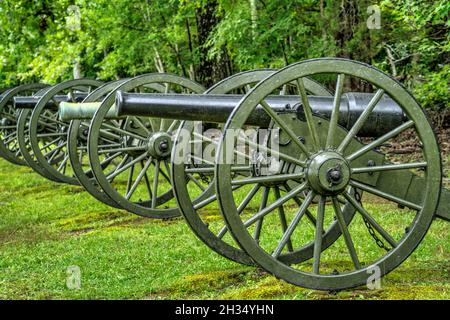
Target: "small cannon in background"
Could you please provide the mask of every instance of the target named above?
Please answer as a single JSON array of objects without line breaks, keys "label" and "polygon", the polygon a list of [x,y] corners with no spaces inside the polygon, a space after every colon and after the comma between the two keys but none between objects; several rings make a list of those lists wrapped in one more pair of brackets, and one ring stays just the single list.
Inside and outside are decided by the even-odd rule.
[{"label": "small cannon in background", "polygon": [[[381,276],[391,271],[412,253],[422,239],[435,216],[449,221],[450,193],[441,187],[441,164],[436,139],[421,107],[399,83],[372,67],[356,62],[339,59],[317,59],[294,64],[279,71],[259,70],[237,74],[207,90],[189,80],[172,75],[151,74],[105,85],[90,93],[82,104],[60,103],[58,111],[49,101],[59,99],[55,89],[46,102],[38,102],[51,116],[68,152],[48,158],[36,157],[35,162],[54,166],[69,161],[73,169],[53,176],[70,183],[80,183],[99,200],[134,213],[155,218],[169,218],[182,213],[192,230],[211,248],[224,256],[240,263],[258,265],[280,278],[300,286],[324,290],[337,290],[367,283],[373,269]],[[409,159],[390,152],[387,142],[406,130],[410,131],[421,147],[417,159]],[[271,139],[259,143],[234,133],[248,128],[258,131],[267,130],[269,136],[274,135],[279,144],[276,150]],[[344,93],[347,80],[360,78],[371,86],[371,93]],[[206,128],[218,129],[224,133],[219,137],[211,137],[195,130],[195,121],[204,121]],[[214,146],[215,161],[194,154],[191,145],[202,147]],[[41,117],[32,124],[28,119],[28,127],[46,139],[34,144],[43,147],[53,135],[42,136]],[[205,212],[218,206],[224,218],[211,221]],[[316,81],[324,74],[336,84],[324,86]],[[248,148],[238,149],[237,141],[243,142]],[[246,160],[235,164],[237,154]],[[180,126],[176,138],[172,140],[171,135]],[[60,150],[59,145],[52,145],[49,150]],[[231,149],[231,163],[223,160],[227,158]],[[372,203],[378,203],[380,208],[374,211]],[[82,95],[82,90],[69,96]],[[364,236],[360,228],[367,228]]]}]

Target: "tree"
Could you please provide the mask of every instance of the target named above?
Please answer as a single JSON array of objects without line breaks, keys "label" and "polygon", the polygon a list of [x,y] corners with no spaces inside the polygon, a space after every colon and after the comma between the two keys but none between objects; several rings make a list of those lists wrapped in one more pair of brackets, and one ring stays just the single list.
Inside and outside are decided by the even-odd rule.
[{"label": "tree", "polygon": [[[384,0],[379,1],[381,12],[381,29],[368,29],[366,23],[368,17],[367,8],[373,2],[366,0],[150,0],[143,1],[121,0],[60,0],[50,1],[2,0],[0,5],[0,80],[3,87],[21,83],[41,81],[51,83],[73,78],[74,70],[88,77],[95,77],[105,80],[130,77],[149,72],[170,72],[194,79],[208,86],[236,72],[258,68],[279,68],[291,63],[310,58],[329,56],[345,57],[370,63],[393,75],[407,86],[427,108],[447,108],[450,104],[449,84],[450,30],[449,16],[450,4],[447,0],[408,0],[404,1]],[[68,28],[69,8],[75,5],[80,10],[80,28]]]}]

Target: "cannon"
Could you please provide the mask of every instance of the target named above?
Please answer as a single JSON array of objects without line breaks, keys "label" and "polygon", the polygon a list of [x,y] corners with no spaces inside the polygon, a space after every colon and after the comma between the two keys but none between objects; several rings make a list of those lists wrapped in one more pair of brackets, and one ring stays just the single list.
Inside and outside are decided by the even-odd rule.
[{"label": "cannon", "polygon": [[46,178],[56,182],[62,182],[72,184],[78,184],[78,180],[74,176],[69,164],[69,159],[66,139],[69,123],[62,122],[58,118],[58,111],[57,106],[61,100],[77,101],[103,83],[99,81],[90,79],[77,79],[67,81],[44,89],[37,93],[32,97],[14,97],[14,105],[16,110],[20,110],[17,120],[17,140],[20,153],[27,165],[31,167],[34,171]]},{"label": "cannon", "polygon": [[[228,229],[244,251],[259,265],[279,278],[300,286],[325,290],[339,290],[367,283],[369,275],[376,269],[381,277],[394,269],[410,255],[421,241],[433,220],[437,215],[448,220],[448,192],[442,190],[440,152],[434,133],[422,108],[407,90],[391,77],[368,65],[342,59],[315,59],[294,64],[263,80],[243,98],[228,119],[217,151],[215,165],[215,183],[219,206],[226,222]],[[222,161],[234,147],[229,135],[242,127],[260,104],[271,117],[274,126],[280,128],[285,136],[291,143],[285,147],[280,146],[278,157],[284,164],[268,176],[235,177],[232,164]],[[338,126],[340,103],[347,79],[360,79],[372,86],[374,95],[363,112],[349,130]],[[358,138],[358,134],[384,95],[388,96],[400,106],[406,116],[402,124],[380,136],[367,141]],[[304,77],[310,77],[325,74],[335,74],[335,89],[332,114],[328,119],[314,116],[302,83]],[[285,114],[275,113],[264,100],[282,85],[293,81],[297,83],[305,116],[304,121]],[[233,187],[243,184],[252,189],[259,185],[264,190],[273,190],[274,197],[266,205],[248,214],[239,214],[238,206],[241,201]],[[416,139],[421,152],[413,159],[400,156],[384,145],[406,130]],[[313,243],[313,259],[296,264],[288,255],[301,243]],[[281,233],[271,228],[271,213],[279,211],[286,213],[295,202],[296,206],[287,224],[281,223]],[[324,251],[324,230],[326,224],[339,226],[342,237]],[[333,265],[333,252],[347,252],[346,259],[349,265]],[[355,217],[347,224],[342,208],[344,203],[352,206],[355,210]],[[387,208],[378,213],[370,207],[370,202],[378,200],[386,201]],[[359,225],[368,229],[367,237],[353,236]],[[314,224],[307,216],[310,208],[316,212]],[[295,198],[300,193],[306,194],[301,203],[296,203]],[[307,237],[308,228],[314,229]],[[306,137],[304,144],[299,137]]]},{"label": "cannon", "polygon": [[[155,199],[153,192],[158,193],[161,188],[154,177],[160,175],[170,184],[170,136],[178,126],[179,121],[163,121],[143,119],[133,115],[117,117],[111,114],[111,105],[115,104],[115,91],[128,90],[134,90],[144,86],[150,87],[157,92],[189,90],[197,94],[205,89],[191,81],[174,75],[164,74],[150,74],[137,77],[122,83],[111,92],[103,102],[98,103],[87,101],[81,104],[71,103],[61,103],[59,109],[59,116],[61,121],[72,121],[68,142],[69,150],[74,150],[70,158],[77,178],[89,191],[92,195],[100,200],[105,194],[117,204],[129,211],[138,214],[155,218],[165,218],[181,214],[173,200],[173,195],[170,189],[164,191],[162,195]],[[87,149],[89,156],[89,165],[86,170],[90,177],[83,173],[77,159],[82,157],[83,147],[80,148],[80,130],[81,119],[88,122],[83,125],[85,131],[89,128],[89,133],[82,134],[89,142]],[[142,159],[163,163],[164,171],[159,164],[153,170],[152,174],[134,177],[134,167],[138,165],[143,166]],[[226,89],[231,80],[222,81],[215,90],[226,94]],[[146,140],[151,136],[152,156],[149,157]],[[163,151],[159,149],[163,141],[169,144]],[[109,137],[116,142],[109,141],[109,143],[101,142],[105,137]],[[130,199],[132,194],[141,194],[136,200]],[[117,179],[118,174],[122,176],[127,181],[121,184],[121,179]],[[191,176],[191,183],[198,185],[198,181]],[[111,136],[112,131],[116,131],[116,136]],[[206,196],[205,192],[197,201]],[[120,126],[117,130],[111,126]],[[322,87],[322,94],[327,93]],[[106,109],[108,114],[102,114]],[[109,161],[113,156],[115,161]],[[167,207],[161,208],[162,203]],[[172,199],[172,208],[169,204]],[[185,91],[184,96],[188,96]]]},{"label": "cannon", "polygon": [[[214,95],[210,96],[200,95],[191,95],[181,98],[178,94],[162,95],[127,93],[119,91],[116,96],[115,110],[114,114],[119,117],[124,115],[131,116],[163,117],[180,120],[196,121],[200,119],[205,122],[214,123],[224,123],[244,95]],[[405,117],[402,111],[392,99],[384,97],[379,103],[371,115],[367,125],[361,129],[360,136],[374,137],[379,136],[402,123]],[[345,93],[342,98],[340,108],[339,125],[349,129],[363,112],[373,95],[364,93]],[[299,106],[301,104],[299,96],[268,96],[267,102],[275,112],[280,113],[285,112],[290,109],[297,110],[299,119],[303,117],[302,110]],[[313,113],[327,117],[331,116],[333,97],[329,96],[309,96],[308,99]],[[260,127],[267,127],[271,119],[260,105],[247,120],[246,125],[254,125]]]},{"label": "cannon", "polygon": [[26,84],[4,91],[0,97],[0,156],[13,164],[24,165],[25,162],[20,153],[18,145],[16,128],[18,115],[18,111],[14,107],[13,100],[16,95],[32,96],[48,86],[44,84]]},{"label": "cannon", "polygon": [[[64,103],[60,104],[59,113],[61,120],[67,121],[72,119],[69,142],[69,150],[76,150],[70,146],[80,145],[80,139],[76,131],[80,126],[80,119],[89,120],[84,126],[94,128],[91,124],[97,124],[99,128],[104,127],[92,135],[92,130],[89,134],[89,139],[91,144],[91,136],[95,136],[99,137],[108,133],[104,131],[110,125],[104,126],[103,122],[116,121],[129,122],[126,116],[115,117],[111,112],[111,106],[114,102],[114,96],[112,91],[111,93],[110,102],[97,104],[87,101],[82,104]],[[148,169],[141,165],[140,171],[133,181],[133,167],[138,166],[134,159],[147,155],[146,161],[152,159],[148,155],[146,148],[126,150],[122,145],[117,145],[115,151],[111,154],[122,156],[125,160],[129,159],[128,173],[124,172],[127,179],[127,191],[131,185],[136,186],[141,182],[142,187],[149,190],[149,200],[153,199],[152,191],[160,188],[159,183],[151,175],[149,180],[153,180],[153,190],[151,190],[149,181],[143,181],[141,173],[147,173]],[[212,94],[224,94],[245,86],[249,86],[262,79],[273,72],[273,70],[254,70],[256,71],[247,72],[233,76],[222,81],[206,92]],[[142,200],[138,203],[131,202],[130,199],[122,199],[116,195],[117,205],[121,199],[128,211],[155,218],[167,217],[167,214],[178,215],[180,211],[171,209],[161,210],[159,202],[147,208]],[[252,264],[251,259],[241,250],[234,248],[231,253],[227,252],[233,247],[223,241],[219,241],[214,237],[203,237],[202,240],[209,245],[212,249],[225,256],[238,262],[248,264]],[[195,205],[202,206],[206,203],[210,203],[214,197],[212,185],[202,187],[201,182],[192,175],[188,173],[188,179],[184,181],[184,184],[199,192],[191,203]],[[165,75],[156,74],[141,76],[118,87],[113,91],[118,91],[125,88],[135,88],[136,84],[149,83],[152,81],[171,81],[172,84],[176,81],[186,81],[172,75]],[[110,191],[114,189],[118,193],[116,188],[117,182],[109,180],[105,182],[95,190],[88,191],[102,201],[99,196],[104,193],[112,198],[115,194]],[[105,170],[111,172],[111,169],[102,168],[101,171],[92,166],[84,173],[77,170],[78,165],[71,163],[79,180],[89,182],[89,178],[86,173],[91,173],[97,169],[97,175],[102,175]],[[311,81],[307,83],[308,91],[320,95],[329,95],[329,92],[321,86]],[[135,128],[126,127],[121,133],[125,136],[130,133],[133,137],[137,133],[142,134],[142,129],[139,133]],[[159,132],[153,133],[156,137],[167,133],[162,129],[160,125],[154,123],[148,126],[147,130],[151,128],[159,128]],[[338,234],[335,227],[328,235],[331,244]],[[99,154],[106,145],[101,145],[91,149],[93,154]],[[187,219],[195,233],[199,232],[196,228],[195,215],[193,220]],[[156,158],[160,161],[169,159],[170,153],[161,154]],[[122,159],[112,170],[113,171],[127,164]],[[103,107],[103,112],[108,111],[99,118],[95,112]],[[143,119],[138,121],[134,119],[141,127],[145,120]],[[71,160],[79,159],[75,152]],[[311,254],[306,251],[304,255],[310,258]],[[173,128],[173,122],[165,125]],[[82,152],[86,149],[79,148],[78,154]],[[138,204],[140,211],[135,210],[133,206],[137,207]],[[91,188],[96,184],[92,183]]]},{"label": "cannon", "polygon": [[[81,185],[94,197],[105,204],[147,217],[163,219],[183,215],[193,232],[209,247],[223,256],[242,264],[259,266],[281,279],[299,286],[322,290],[339,290],[365,284],[374,271],[383,276],[401,264],[417,247],[435,218],[450,220],[450,193],[441,187],[441,165],[436,138],[423,110],[408,91],[396,81],[373,67],[350,60],[327,58],[302,61],[279,70],[263,69],[240,73],[223,80],[207,90],[193,81],[169,74],[149,74],[104,84],[95,80],[84,79],[67,81],[52,87],[40,85],[3,92],[0,98],[0,112],[7,110],[0,124],[1,135],[0,156],[19,164],[27,164],[44,177],[59,182]],[[413,155],[397,152],[391,141],[405,134],[414,141],[418,151]],[[220,209],[221,216],[210,214]]]},{"label": "cannon", "polygon": [[[218,141],[188,129],[188,140],[183,130],[179,129],[172,152],[171,177],[178,205],[194,230],[208,245],[225,250],[221,241],[234,248],[225,254],[237,261],[256,264],[281,279],[300,286],[324,290],[339,290],[365,284],[375,268],[383,276],[397,267],[415,250],[435,217],[449,220],[449,192],[441,187],[441,165],[438,144],[424,111],[408,91],[395,80],[371,66],[343,59],[315,59],[291,65],[266,77],[244,95],[218,95],[148,94],[126,93],[120,91],[103,102],[95,114],[89,135],[90,154],[96,153],[98,146],[92,138],[102,122],[127,117],[152,117],[180,120],[195,120],[218,125],[223,132]],[[406,132],[416,140],[419,151],[413,160],[394,151],[388,142]],[[306,83],[308,78],[325,74],[334,76],[334,94],[308,94]],[[203,178],[210,188],[213,183],[216,191],[200,202],[195,202],[197,194],[185,186],[193,173]],[[207,203],[217,203],[225,223],[216,231],[201,215],[201,208]],[[217,144],[214,162],[195,158],[189,144]],[[256,142],[240,134],[247,128],[268,129],[264,143]],[[372,93],[343,93],[349,83],[355,83],[355,79],[370,85]],[[347,263],[333,264],[333,252],[346,253]],[[374,200],[383,203],[383,212],[374,212],[370,206]],[[252,147],[256,157],[240,148],[238,141]],[[361,227],[368,229],[366,236],[351,236]],[[155,151],[148,144],[142,145],[148,154]],[[191,121],[185,121],[181,127],[189,128]],[[230,233],[233,240],[223,240]],[[244,158],[243,163],[237,163],[239,156]],[[152,141],[151,136],[142,141]],[[140,176],[147,171],[143,167]]]},{"label": "cannon", "polygon": [[[49,108],[58,109],[59,103],[73,101],[77,103],[81,103],[87,96],[88,94],[84,92],[75,92],[75,93],[63,95],[55,95],[51,100],[47,102],[46,107]],[[41,97],[33,95],[29,96],[16,96],[13,98],[14,104],[14,108],[19,109],[34,109],[38,103]]]},{"label": "cannon", "polygon": [[[108,120],[101,123],[92,118],[98,107],[91,108],[95,99],[88,97],[83,105],[83,115],[90,114],[90,117],[82,117],[72,118],[68,136],[69,153],[73,169],[78,179],[93,196],[102,201],[106,199],[115,206],[143,216],[165,218],[181,215],[174,205],[173,194],[171,190],[170,180],[163,157],[158,159],[142,158],[142,147],[135,145],[141,135],[147,136],[164,125],[156,120],[141,119],[137,117],[124,117],[120,119]],[[174,75],[158,74],[148,74],[131,79],[119,81],[107,94],[104,103],[120,88],[127,90],[137,90],[145,92],[165,92],[169,90],[191,90],[195,92],[202,92],[205,88],[194,82]],[[89,130],[96,123],[100,123],[99,132],[94,138],[97,144],[96,152],[89,153],[88,136],[91,141]],[[139,165],[146,168],[146,174],[140,177],[135,176]],[[138,178],[146,183],[141,189],[133,181]],[[166,128],[160,132],[171,132],[176,128],[168,123]],[[64,108],[60,108],[60,119],[66,119],[63,113]],[[83,169],[79,159],[83,158],[87,160]],[[160,176],[165,180],[159,181]],[[170,154],[170,149],[165,152]]]}]

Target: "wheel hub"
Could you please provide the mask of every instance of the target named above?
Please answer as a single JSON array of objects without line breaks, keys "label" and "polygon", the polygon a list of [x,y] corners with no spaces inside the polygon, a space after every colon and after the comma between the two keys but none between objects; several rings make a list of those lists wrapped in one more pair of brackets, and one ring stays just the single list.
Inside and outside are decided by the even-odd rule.
[{"label": "wheel hub", "polygon": [[342,192],[348,184],[350,179],[350,168],[346,160],[338,153],[330,151],[326,151],[318,154],[312,158],[306,171],[306,176],[309,183],[314,191],[319,194],[326,195],[333,195]]},{"label": "wheel hub", "polygon": [[147,147],[149,152],[151,156],[157,159],[163,159],[169,157],[171,153],[172,146],[172,142],[171,137],[168,133],[164,132],[157,132],[152,134],[151,134],[147,143]]},{"label": "wheel hub", "polygon": [[6,118],[2,118],[0,122],[0,125],[3,126],[9,126],[13,125],[12,121],[10,119]]}]

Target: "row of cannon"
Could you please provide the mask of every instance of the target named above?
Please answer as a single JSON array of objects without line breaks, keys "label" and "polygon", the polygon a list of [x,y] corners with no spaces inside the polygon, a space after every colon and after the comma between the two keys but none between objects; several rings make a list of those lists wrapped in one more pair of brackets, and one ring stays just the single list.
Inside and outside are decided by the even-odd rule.
[{"label": "row of cannon", "polygon": [[[28,84],[5,90],[0,95],[0,156],[16,165],[27,165],[40,175],[52,181],[83,186],[88,193],[106,205],[149,218],[166,219],[182,215],[195,234],[216,253],[241,264],[259,266],[281,279],[299,286],[322,290],[340,290],[368,283],[375,271],[380,278],[399,265],[417,248],[435,217],[449,221],[450,193],[441,186],[442,172],[439,148],[434,132],[422,107],[400,83],[377,69],[359,62],[334,57],[302,61],[279,70],[263,69],[243,72],[225,79],[208,89],[194,81],[172,74],[155,73],[105,83],[90,79],[70,80],[56,85]],[[406,133],[417,142],[418,149],[414,156],[396,153],[391,143]],[[364,88],[364,92],[352,92],[352,88]]]}]

